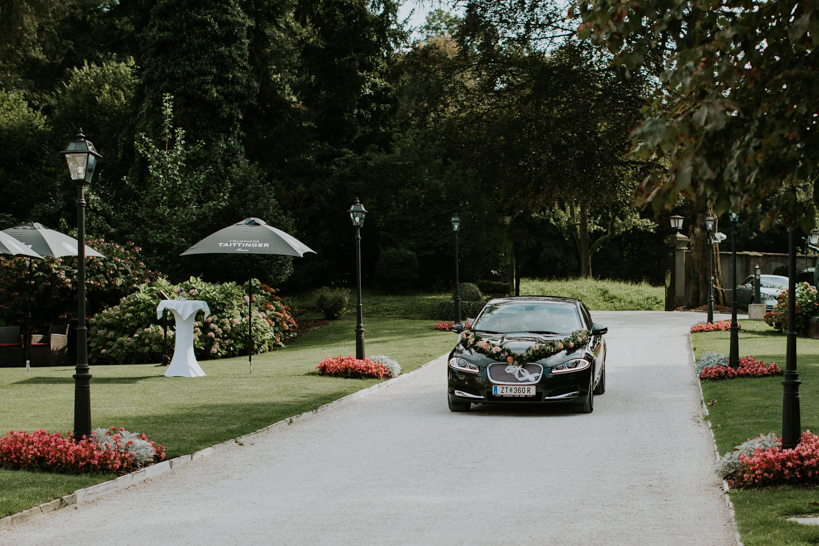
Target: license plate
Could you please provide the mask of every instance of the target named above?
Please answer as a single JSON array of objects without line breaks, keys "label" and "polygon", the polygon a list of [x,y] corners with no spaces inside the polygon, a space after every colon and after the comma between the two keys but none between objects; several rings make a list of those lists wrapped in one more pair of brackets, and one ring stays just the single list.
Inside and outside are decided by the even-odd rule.
[{"label": "license plate", "polygon": [[535,396],[535,386],[507,386],[495,385],[493,388],[493,395],[498,396],[522,397],[531,396]]}]

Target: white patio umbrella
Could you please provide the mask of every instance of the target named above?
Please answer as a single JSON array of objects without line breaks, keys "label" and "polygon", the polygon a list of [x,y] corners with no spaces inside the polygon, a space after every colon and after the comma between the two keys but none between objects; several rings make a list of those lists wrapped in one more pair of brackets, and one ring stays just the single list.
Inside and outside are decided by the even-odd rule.
[{"label": "white patio umbrella", "polygon": [[[312,249],[292,236],[271,226],[267,225],[265,221],[255,217],[251,217],[222,229],[200,241],[181,254],[181,256],[200,254],[253,254],[280,255],[301,257],[308,252],[315,253]],[[248,323],[249,345],[249,371],[252,372],[252,352],[253,348],[252,333],[252,283],[248,281]]]}]

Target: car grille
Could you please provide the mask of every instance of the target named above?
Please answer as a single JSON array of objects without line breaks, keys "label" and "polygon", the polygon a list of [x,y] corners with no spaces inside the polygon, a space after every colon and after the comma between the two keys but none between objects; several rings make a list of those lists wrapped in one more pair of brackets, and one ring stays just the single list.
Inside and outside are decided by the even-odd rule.
[{"label": "car grille", "polygon": [[528,363],[521,367],[503,363],[496,363],[488,366],[488,372],[489,378],[493,383],[500,384],[532,384],[537,383],[542,376],[543,372],[543,367],[538,364]]}]

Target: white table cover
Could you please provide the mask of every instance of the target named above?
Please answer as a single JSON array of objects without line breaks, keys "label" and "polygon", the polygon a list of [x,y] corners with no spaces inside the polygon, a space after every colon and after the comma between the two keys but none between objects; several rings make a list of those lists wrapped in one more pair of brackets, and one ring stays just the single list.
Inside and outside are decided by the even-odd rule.
[{"label": "white table cover", "polygon": [[197,362],[194,351],[193,340],[195,318],[199,310],[204,310],[205,319],[209,313],[209,308],[206,302],[198,300],[162,300],[157,308],[157,318],[161,318],[163,311],[168,308],[173,314],[176,321],[176,330],[174,355],[164,377],[200,377],[206,375]]}]

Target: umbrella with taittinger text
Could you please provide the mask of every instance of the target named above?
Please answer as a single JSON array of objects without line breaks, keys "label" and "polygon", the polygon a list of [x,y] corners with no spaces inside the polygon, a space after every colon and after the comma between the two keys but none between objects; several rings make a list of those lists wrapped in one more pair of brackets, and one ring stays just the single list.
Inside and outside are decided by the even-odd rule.
[{"label": "umbrella with taittinger text", "polygon": [[[278,255],[302,257],[306,252],[316,253],[312,249],[287,233],[268,225],[259,218],[252,217],[220,230],[200,241],[181,254],[183,256],[197,254],[255,254]],[[248,281],[248,301],[249,371],[252,372],[252,353],[253,349],[252,332],[252,283]]]}]

